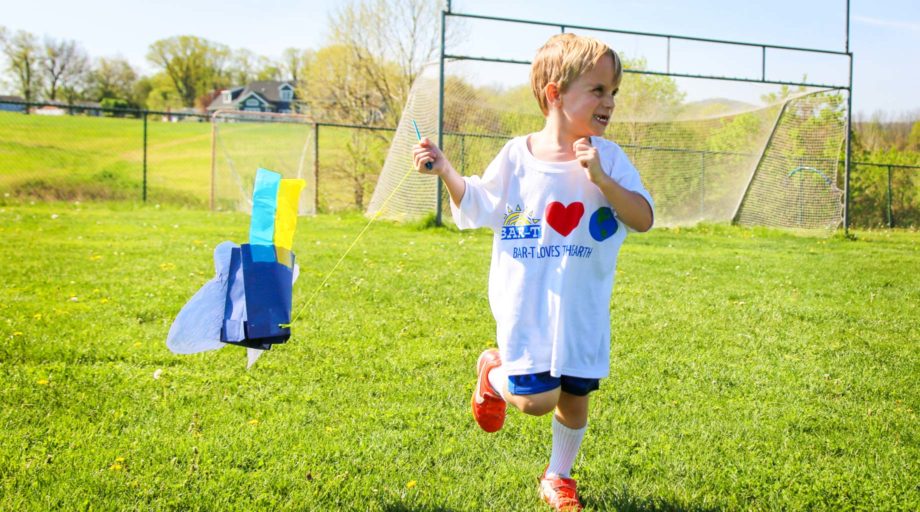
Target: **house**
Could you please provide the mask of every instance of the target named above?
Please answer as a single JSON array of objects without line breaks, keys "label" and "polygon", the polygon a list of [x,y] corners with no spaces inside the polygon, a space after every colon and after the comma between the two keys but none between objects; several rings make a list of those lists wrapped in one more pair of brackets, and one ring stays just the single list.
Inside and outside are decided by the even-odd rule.
[{"label": "house", "polygon": [[37,115],[50,116],[63,116],[67,114],[67,112],[65,109],[58,106],[49,104],[46,104],[41,106],[33,108],[32,112]]},{"label": "house", "polygon": [[4,111],[24,113],[26,112],[26,105],[24,104],[25,100],[21,97],[17,96],[0,96],[0,111]]},{"label": "house", "polygon": [[238,87],[222,90],[218,96],[207,106],[209,114],[221,109],[228,110],[284,113],[293,112],[293,106],[297,99],[294,85],[287,81],[255,81],[244,87]]}]

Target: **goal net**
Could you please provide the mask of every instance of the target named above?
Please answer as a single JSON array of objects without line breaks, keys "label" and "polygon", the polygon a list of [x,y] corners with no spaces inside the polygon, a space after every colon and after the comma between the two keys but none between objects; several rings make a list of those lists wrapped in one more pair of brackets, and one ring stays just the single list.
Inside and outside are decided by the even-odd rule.
[{"label": "goal net", "polygon": [[212,117],[212,155],[211,204],[213,209],[252,212],[252,190],[256,172],[260,167],[280,173],[285,178],[305,179],[306,185],[301,195],[298,211],[300,215],[316,214],[316,181],[314,171],[314,123],[307,117],[301,115],[235,111],[218,111]]},{"label": "goal net", "polygon": [[[846,100],[841,91],[800,87],[795,89],[763,84],[731,84],[729,89],[745,88],[743,100],[731,99],[718,80],[706,80],[712,97],[690,100],[684,89],[686,81],[658,75],[627,73],[623,77],[613,118],[604,137],[616,142],[626,151],[656,202],[656,226],[682,226],[705,222],[726,222],[800,229],[834,229],[842,223],[842,196],[837,175],[845,133]],[[527,66],[516,64],[486,64],[463,61],[446,63],[442,149],[461,175],[480,174],[509,138],[541,130],[544,120],[530,91]],[[437,202],[436,179],[416,173],[412,168],[411,147],[417,142],[412,120],[416,121],[424,136],[437,139],[439,68],[432,64],[415,81],[368,209],[368,214],[398,220],[421,218],[435,211]],[[519,77],[517,85],[483,85],[476,75],[507,76],[514,73]],[[627,60],[627,67],[640,68],[645,62]]]}]

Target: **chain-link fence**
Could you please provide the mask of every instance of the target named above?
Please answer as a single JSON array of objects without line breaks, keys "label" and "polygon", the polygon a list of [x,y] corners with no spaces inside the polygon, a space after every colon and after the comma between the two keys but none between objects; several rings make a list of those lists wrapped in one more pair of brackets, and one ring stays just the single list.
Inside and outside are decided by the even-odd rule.
[{"label": "chain-link fence", "polygon": [[920,228],[920,166],[856,161],[851,164],[851,184],[850,217],[855,226],[876,228],[884,227]]},{"label": "chain-link fence", "polygon": [[[0,102],[0,196],[42,200],[137,200],[207,208],[210,203],[214,158],[232,158],[232,151],[215,151],[213,129],[209,115],[193,112],[161,112],[127,109],[108,109],[90,105]],[[316,211],[364,210],[368,203],[395,130],[388,128],[308,122],[311,134],[309,167],[316,181]],[[920,227],[920,166],[867,162],[852,162],[850,220],[857,227]],[[463,175],[481,172],[506,139],[458,132],[445,134],[445,146],[453,146],[460,154],[455,165]],[[708,163],[717,161],[719,154],[695,150],[694,170],[706,176]],[[694,207],[707,204],[705,198],[696,200]]]}]

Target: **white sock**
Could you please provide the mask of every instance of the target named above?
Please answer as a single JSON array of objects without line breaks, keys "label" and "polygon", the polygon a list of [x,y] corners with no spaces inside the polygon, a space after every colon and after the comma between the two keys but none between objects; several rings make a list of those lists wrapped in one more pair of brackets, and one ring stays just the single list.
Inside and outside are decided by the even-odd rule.
[{"label": "white sock", "polygon": [[489,382],[492,388],[497,391],[500,397],[505,401],[505,394],[507,391],[507,387],[508,377],[502,365],[501,366],[495,367],[489,372],[488,377]]},{"label": "white sock", "polygon": [[573,465],[583,439],[587,426],[578,429],[574,429],[567,427],[557,420],[554,414],[552,421],[552,451],[550,461],[546,473],[548,475],[554,474],[562,477],[570,477],[570,472]]}]

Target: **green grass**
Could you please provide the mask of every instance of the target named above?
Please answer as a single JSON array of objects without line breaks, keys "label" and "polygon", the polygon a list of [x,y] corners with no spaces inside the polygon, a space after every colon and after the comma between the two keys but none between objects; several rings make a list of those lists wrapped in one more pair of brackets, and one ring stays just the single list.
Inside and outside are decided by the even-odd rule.
[{"label": "green grass", "polygon": [[[295,326],[293,340],[269,352],[247,373],[244,352],[235,347],[193,356],[174,356],[165,347],[166,332],[179,308],[213,274],[212,248],[222,240],[245,240],[248,216],[112,203],[103,206],[67,203],[7,204],[1,206],[0,301],[0,509],[363,510],[546,510],[536,498],[536,479],[549,459],[549,420],[511,412],[504,431],[491,436],[478,431],[467,409],[477,355],[494,337],[486,296],[490,234],[375,223]],[[614,327],[611,375],[593,397],[589,430],[575,469],[588,510],[917,510],[920,506],[920,394],[920,234],[905,232],[857,232],[856,239],[803,237],[766,230],[707,226],[630,236],[621,253],[612,306]],[[294,247],[304,269],[295,288],[295,307],[301,306],[365,224],[363,216],[347,215],[302,218]]]},{"label": "green grass", "polygon": [[[135,119],[79,116],[44,116],[0,111],[0,194],[48,200],[139,200],[143,193],[143,121]],[[147,129],[147,193],[149,202],[200,207],[208,204],[211,190],[211,124],[206,122],[163,122],[151,115]],[[312,146],[310,124],[280,124],[224,123],[220,125],[221,141],[217,148],[218,194],[238,200],[238,189],[231,173],[231,164],[244,183],[250,183],[258,166],[273,169],[292,175],[302,163],[307,173],[313,173]],[[354,183],[348,176],[356,166],[349,160],[347,146],[353,143],[354,130],[322,127],[320,131],[320,207],[328,212],[354,208]],[[387,148],[385,140],[390,134],[383,132],[383,141],[361,132],[370,141],[368,152],[361,152],[368,175],[364,203],[369,203],[377,170],[382,167]]]}]

